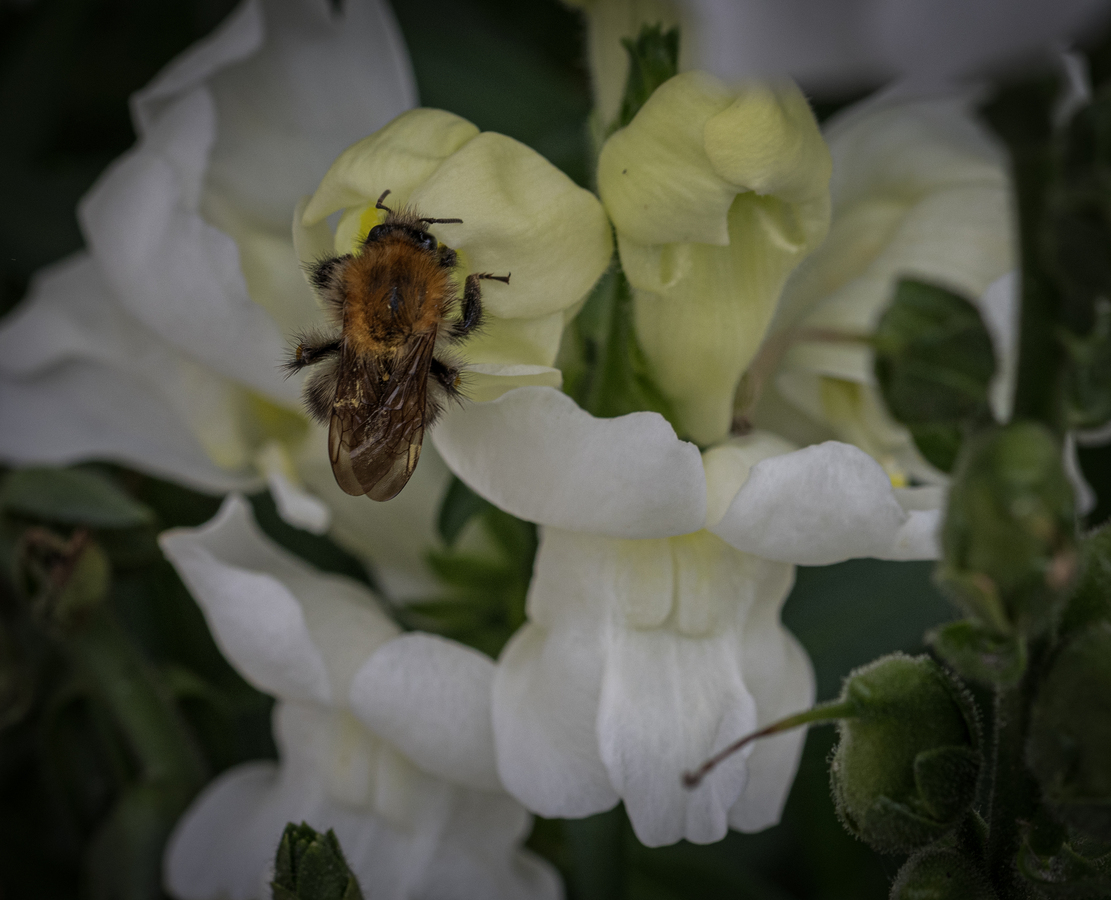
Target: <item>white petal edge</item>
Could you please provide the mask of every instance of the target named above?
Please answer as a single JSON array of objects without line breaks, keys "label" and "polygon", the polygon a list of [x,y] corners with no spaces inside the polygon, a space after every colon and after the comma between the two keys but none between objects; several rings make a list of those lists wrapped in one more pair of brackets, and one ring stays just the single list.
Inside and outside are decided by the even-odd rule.
[{"label": "white petal edge", "polygon": [[200,529],[174,529],[161,534],[159,544],[196,599],[222,652],[250,682],[266,692],[285,698],[329,703],[331,696],[325,662],[312,639],[299,602],[276,574],[294,564],[263,541],[258,533],[245,499],[232,493],[214,519]]},{"label": "white petal edge", "polygon": [[706,486],[698,447],[678,439],[669,423],[656,413],[642,412],[601,420],[580,409],[571,398],[550,387],[521,387],[489,403],[471,404],[449,411],[431,434],[435,445],[452,471],[476,492],[513,515],[544,525],[629,538],[672,536],[700,529],[706,516]]},{"label": "white petal edge", "polygon": [[935,535],[937,516],[936,511],[905,511],[897,500],[888,476],[874,459],[856,447],[834,440],[757,462],[720,522],[709,529],[738,549],[764,558],[805,565],[825,565],[856,557],[891,559],[935,559],[938,551]]}]

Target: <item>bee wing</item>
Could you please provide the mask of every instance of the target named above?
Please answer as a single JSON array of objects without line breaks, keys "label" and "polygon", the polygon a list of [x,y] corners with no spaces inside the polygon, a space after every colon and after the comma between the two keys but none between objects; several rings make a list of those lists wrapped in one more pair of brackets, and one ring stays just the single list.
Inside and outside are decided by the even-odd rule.
[{"label": "bee wing", "polygon": [[390,371],[384,367],[380,359],[364,356],[341,365],[329,430],[329,451],[333,472],[339,486],[350,495],[366,495],[375,500],[384,501],[396,496],[410,479],[419,459],[426,418],[427,384],[436,335],[434,330],[413,339]]}]

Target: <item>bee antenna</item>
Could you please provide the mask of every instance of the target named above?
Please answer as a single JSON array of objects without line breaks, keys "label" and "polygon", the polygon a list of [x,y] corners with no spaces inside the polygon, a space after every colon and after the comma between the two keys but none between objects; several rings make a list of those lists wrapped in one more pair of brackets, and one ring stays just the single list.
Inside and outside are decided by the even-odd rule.
[{"label": "bee antenna", "polygon": [[381,209],[392,213],[392,209],[383,205],[382,201],[392,192],[389,188],[381,194],[376,203],[376,209]]},{"label": "bee antenna", "polygon": [[464,220],[456,218],[421,218],[420,221],[425,223],[434,224],[462,224]]}]

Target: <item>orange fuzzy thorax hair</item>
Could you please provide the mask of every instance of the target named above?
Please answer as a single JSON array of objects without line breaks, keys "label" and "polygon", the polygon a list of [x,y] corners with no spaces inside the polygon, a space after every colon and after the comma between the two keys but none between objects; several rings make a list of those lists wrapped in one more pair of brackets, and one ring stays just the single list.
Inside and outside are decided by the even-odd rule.
[{"label": "orange fuzzy thorax hair", "polygon": [[345,299],[343,329],[345,345],[357,353],[379,353],[398,350],[415,335],[429,332],[442,322],[455,298],[456,286],[448,270],[441,266],[434,255],[413,245],[409,240],[399,236],[367,245],[346,267],[343,277]]}]

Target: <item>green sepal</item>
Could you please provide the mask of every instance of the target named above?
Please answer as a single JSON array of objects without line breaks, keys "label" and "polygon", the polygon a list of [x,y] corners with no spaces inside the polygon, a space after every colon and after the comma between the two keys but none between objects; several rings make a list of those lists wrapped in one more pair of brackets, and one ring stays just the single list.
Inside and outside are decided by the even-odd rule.
[{"label": "green sepal", "polygon": [[889,896],[890,900],[997,900],[998,896],[979,863],[954,847],[927,847],[910,857],[900,870],[894,882]]},{"label": "green sepal", "polygon": [[875,374],[885,401],[893,417],[909,428],[922,455],[940,470],[950,471],[956,458],[964,425],[989,416],[988,387],[996,367],[991,339],[975,306],[968,300],[944,288],[909,279],[900,280],[892,302],[883,315],[872,338],[875,355]]},{"label": "green sepal", "polygon": [[9,472],[0,486],[0,508],[7,514],[21,516],[41,521],[103,529],[124,529],[154,524],[155,515],[148,507],[134,500],[106,478],[92,472],[78,469],[48,468],[26,468]]},{"label": "green sepal", "polygon": [[1037,896],[1063,900],[1104,900],[1111,895],[1111,854],[1093,860],[1081,855],[1067,843],[1063,843],[1050,855],[1043,855],[1035,851],[1028,841],[1023,841],[1016,858],[1016,868],[1025,880],[1036,887]]},{"label": "green sepal", "polygon": [[1040,786],[1042,799],[1057,818],[1095,840],[1111,842],[1111,661],[1111,622],[1098,622],[1072,637],[1057,650],[1034,699],[1026,749],[1026,759]]},{"label": "green sepal", "polygon": [[284,831],[276,853],[274,878],[271,883],[273,900],[364,900],[358,884],[345,859],[333,829],[321,834],[306,823],[299,825],[288,823]]},{"label": "green sepal", "polygon": [[676,27],[664,32],[661,24],[643,26],[636,39],[623,38],[622,43],[629,56],[629,73],[616,127],[624,127],[630,123],[640,109],[656,89],[678,73],[679,31]]},{"label": "green sepal", "polygon": [[986,629],[969,620],[959,620],[936,628],[927,633],[926,641],[945,662],[961,677],[985,685],[1006,689],[1017,684],[1026,668],[1027,660],[1026,642],[1022,637],[1000,635],[995,631]]},{"label": "green sepal", "polygon": [[932,820],[942,822],[954,822],[968,807],[970,798],[974,796],[982,762],[981,754],[973,748],[964,746],[941,746],[922,751],[915,757],[913,766],[915,782],[922,805]]}]

